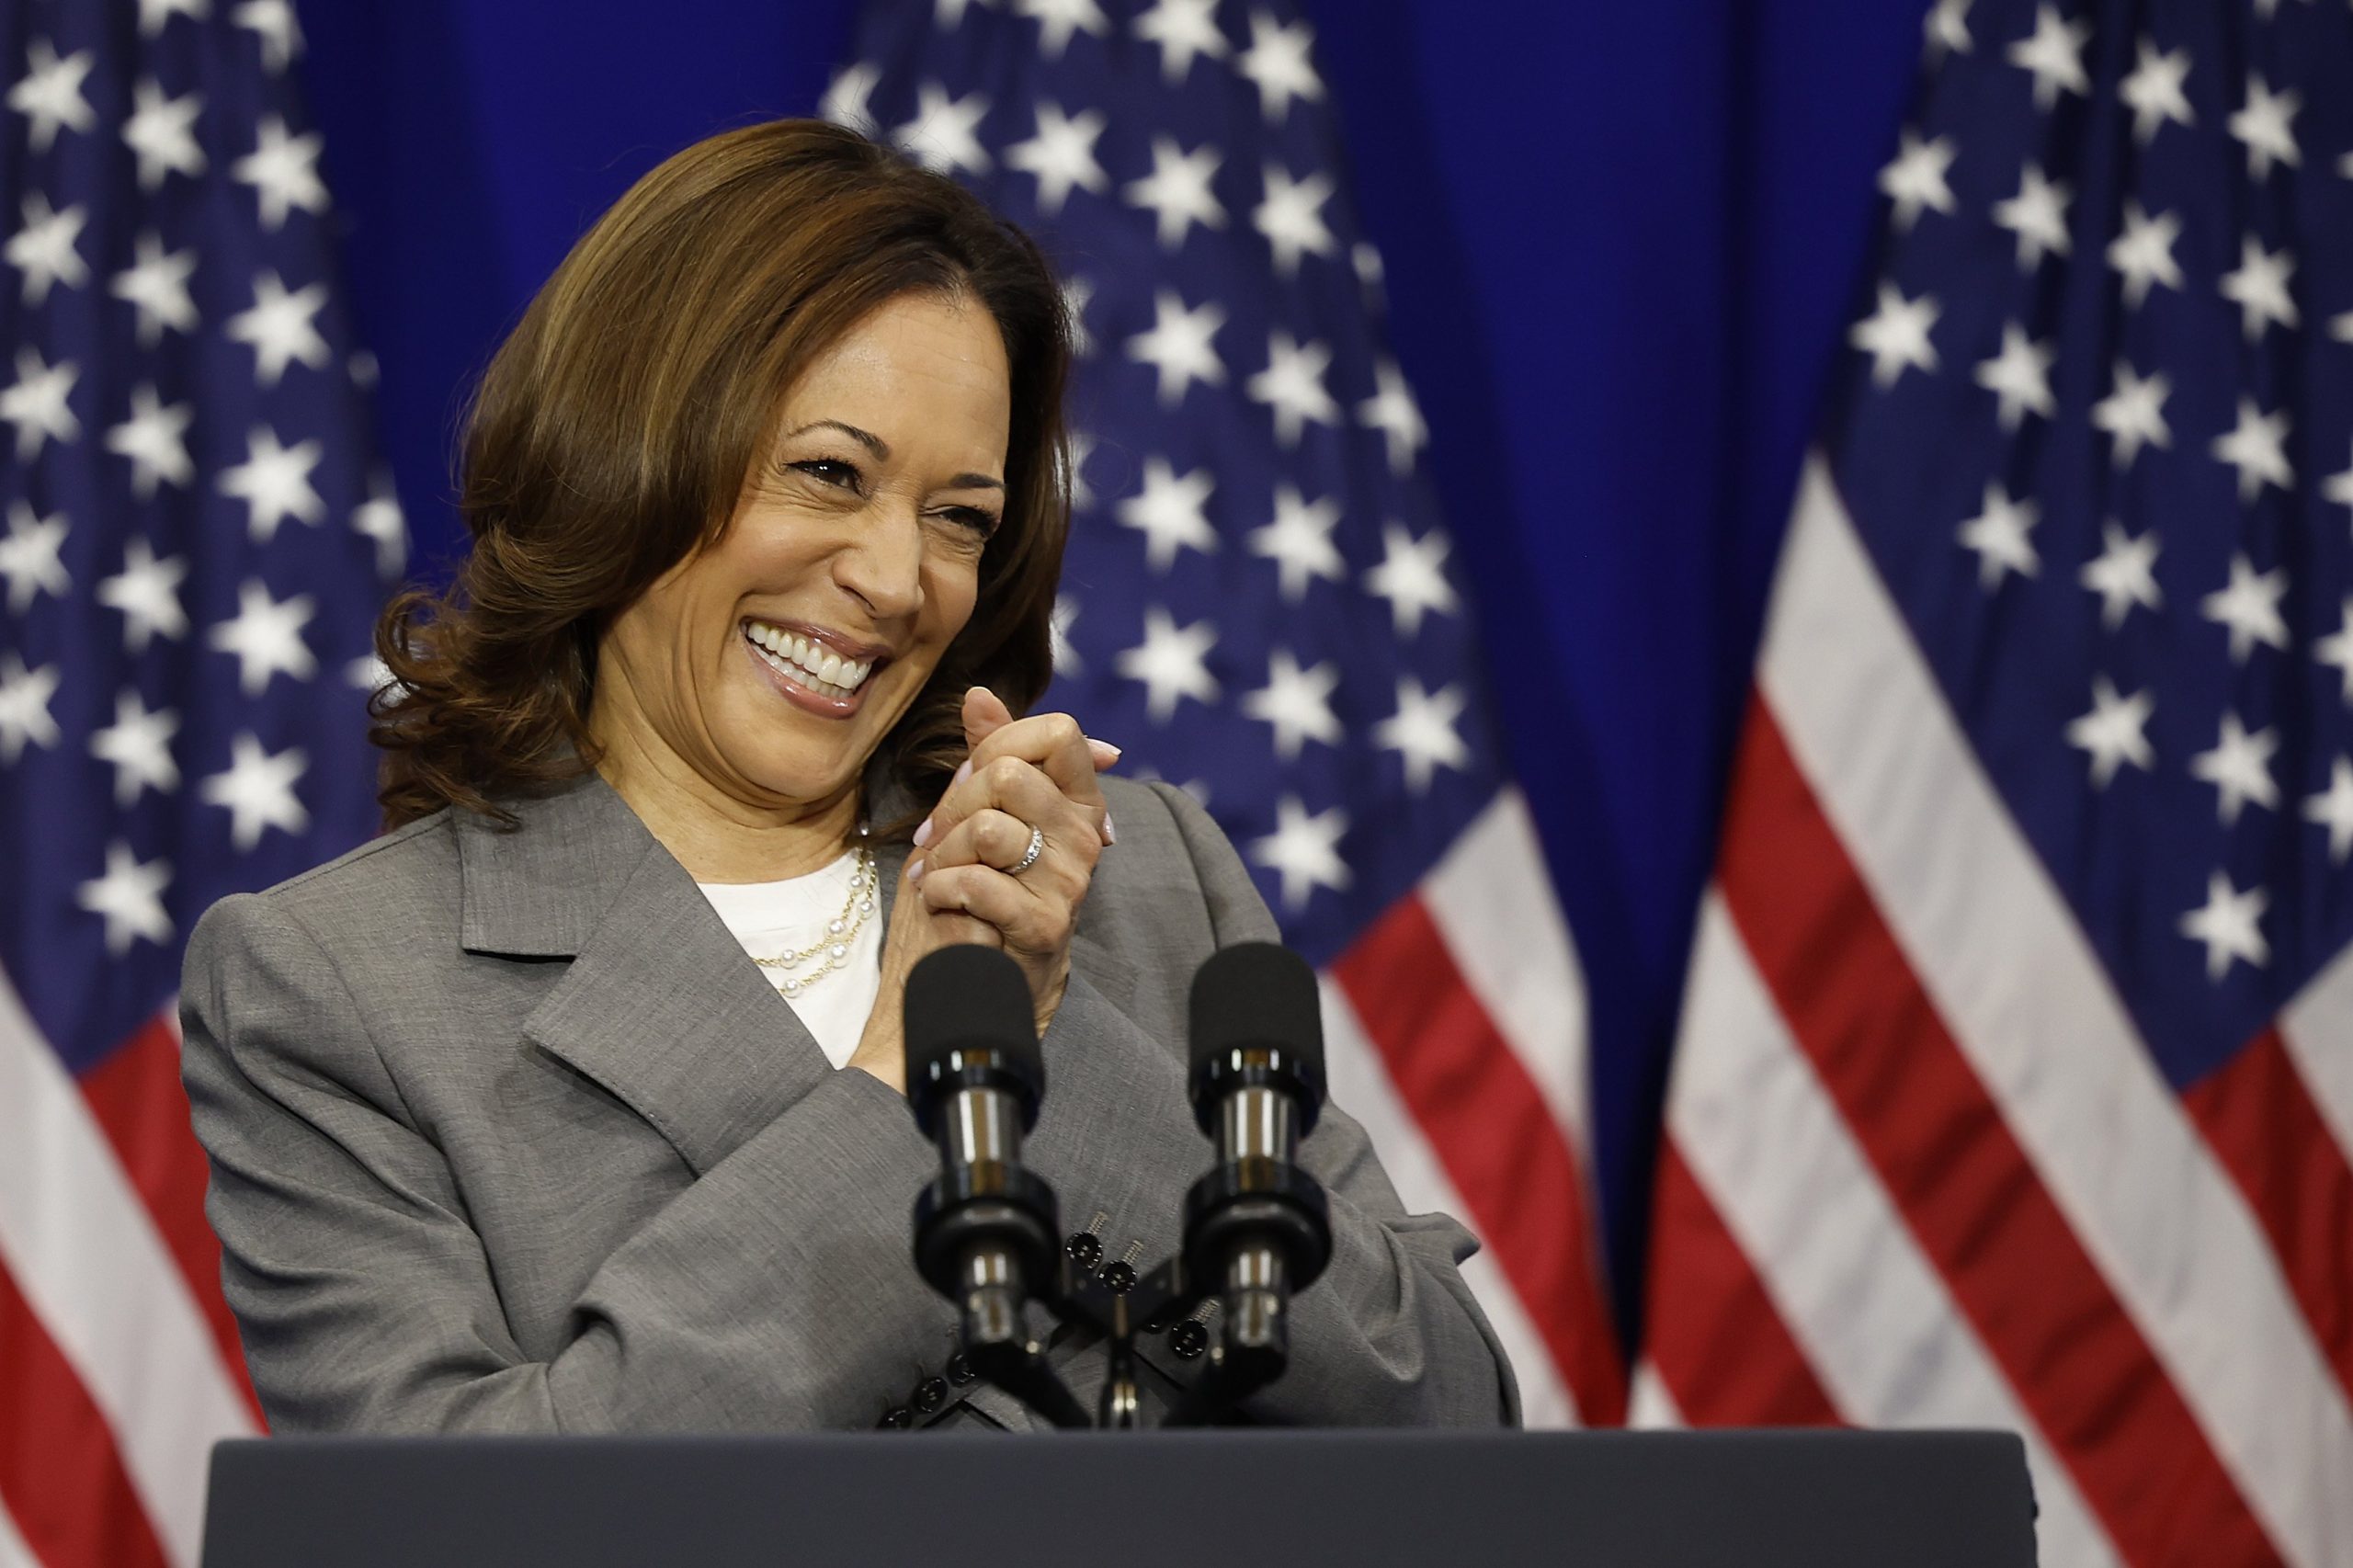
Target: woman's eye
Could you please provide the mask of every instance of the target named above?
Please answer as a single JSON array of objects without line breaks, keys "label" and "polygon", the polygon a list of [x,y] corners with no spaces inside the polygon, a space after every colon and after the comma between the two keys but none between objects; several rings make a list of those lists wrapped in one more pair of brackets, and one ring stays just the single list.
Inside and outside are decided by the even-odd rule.
[{"label": "woman's eye", "polygon": [[976,533],[981,539],[985,540],[993,536],[999,524],[999,516],[995,512],[981,508],[958,506],[942,509],[939,515]]},{"label": "woman's eye", "polygon": [[835,459],[816,459],[795,462],[789,465],[793,471],[807,473],[823,483],[856,491],[858,487],[860,476],[856,465]]}]

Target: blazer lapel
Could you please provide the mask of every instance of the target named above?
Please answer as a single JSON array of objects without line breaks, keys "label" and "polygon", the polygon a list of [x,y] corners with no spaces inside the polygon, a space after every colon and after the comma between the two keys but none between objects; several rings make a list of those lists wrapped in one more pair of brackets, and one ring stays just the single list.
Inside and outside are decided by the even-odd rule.
[{"label": "blazer lapel", "polygon": [[516,804],[522,825],[506,832],[478,819],[462,822],[463,939],[468,950],[520,957],[571,958],[569,969],[524,1022],[523,1037],[611,1092],[661,1132],[699,1176],[824,1080],[833,1069],[795,1014],[749,960],[690,877],[610,788],[593,775],[554,796]]},{"label": "blazer lapel", "polygon": [[[835,1071],[799,1018],[749,960],[686,871],[609,786],[593,774],[550,796],[509,802],[521,824],[507,830],[470,815],[458,821],[462,876],[461,941],[468,951],[518,958],[571,960],[567,971],[524,1022],[523,1036],[621,1099],[661,1133],[699,1176]],[[1050,1091],[1074,1102],[1094,1093],[1098,1066],[1062,1041],[1099,1007],[1131,1013],[1137,982],[1131,966],[1085,931],[1083,923],[1072,944],[1070,1020],[1050,1039]],[[909,849],[903,843],[875,846],[884,929]],[[1064,1125],[1089,1120],[1073,1102],[1052,1119]]]}]

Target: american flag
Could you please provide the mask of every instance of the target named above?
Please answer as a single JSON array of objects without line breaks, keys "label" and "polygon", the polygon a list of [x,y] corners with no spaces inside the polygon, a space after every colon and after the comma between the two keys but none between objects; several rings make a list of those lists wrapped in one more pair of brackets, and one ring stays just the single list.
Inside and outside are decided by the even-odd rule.
[{"label": "american flag", "polygon": [[1481,672],[1478,640],[1425,467],[1427,425],[1384,339],[1381,258],[1358,224],[1330,92],[1315,66],[1312,29],[1287,0],[992,0],[867,6],[825,108],[963,181],[1039,238],[1060,270],[1082,349],[1074,392],[1074,517],[1058,617],[1057,684],[1046,699],[1203,800],[1242,851],[1290,941],[1323,973],[1334,1098],[1366,1123],[1409,1205],[1461,1216],[1486,1244],[1467,1272],[1511,1351],[1531,1423],[1614,1422],[1623,1407],[1623,1373],[1602,1290],[1588,1149],[1583,985],[1524,801],[1506,773]]},{"label": "american flag", "polygon": [[366,380],[334,280],[330,207],[290,70],[301,41],[288,0],[8,0],[0,6],[0,1566],[195,1562],[210,1443],[258,1428],[201,1206],[205,1172],[178,1083],[176,997],[182,941],[201,909],[224,893],[278,881],[364,839],[375,819],[364,713],[372,616],[404,554],[403,518],[369,460]]},{"label": "american flag", "polygon": [[1885,229],[1791,520],[1700,928],[1671,1085],[1634,1414],[1650,1422],[2006,1426],[2027,1435],[2047,1563],[2353,1563],[2353,14],[2341,5],[1941,0],[1927,19],[1926,86],[1881,179]]}]

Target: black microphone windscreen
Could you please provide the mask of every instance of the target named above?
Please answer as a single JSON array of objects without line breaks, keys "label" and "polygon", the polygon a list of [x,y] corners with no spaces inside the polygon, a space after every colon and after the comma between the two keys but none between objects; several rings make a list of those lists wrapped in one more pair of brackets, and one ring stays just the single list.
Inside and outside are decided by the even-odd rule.
[{"label": "black microphone windscreen", "polygon": [[1017,963],[1000,950],[977,945],[964,944],[939,949],[918,961],[906,981],[904,1012],[906,1063],[910,1085],[923,1082],[933,1066],[957,1051],[986,1049],[1000,1052],[1034,1084],[1043,1086],[1043,1066],[1029,984]]},{"label": "black microphone windscreen", "polygon": [[1197,971],[1190,994],[1190,1061],[1194,1069],[1236,1047],[1273,1047],[1320,1072],[1324,1055],[1317,983],[1313,970],[1299,954],[1274,943],[1251,942],[1225,948],[1213,954]]}]

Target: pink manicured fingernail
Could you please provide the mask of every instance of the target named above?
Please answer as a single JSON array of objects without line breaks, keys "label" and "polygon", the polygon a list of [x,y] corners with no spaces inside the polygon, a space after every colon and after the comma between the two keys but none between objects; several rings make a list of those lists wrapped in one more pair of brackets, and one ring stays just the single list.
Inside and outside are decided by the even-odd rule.
[{"label": "pink manicured fingernail", "polygon": [[1101,824],[1101,835],[1104,845],[1108,846],[1116,843],[1116,835],[1111,816],[1107,811]]},{"label": "pink manicured fingernail", "polygon": [[951,788],[961,784],[971,776],[973,767],[972,760],[968,757],[960,767],[951,779]]},{"label": "pink manicured fingernail", "polygon": [[933,819],[927,816],[915,831],[912,836],[912,843],[916,847],[923,847],[928,845],[933,830]]},{"label": "pink manicured fingernail", "polygon": [[921,858],[916,858],[908,865],[905,874],[911,882],[919,881],[926,869],[926,862]]},{"label": "pink manicured fingernail", "polygon": [[1089,737],[1087,744],[1098,768],[1116,764],[1122,755],[1122,748],[1111,743],[1097,738]]}]

